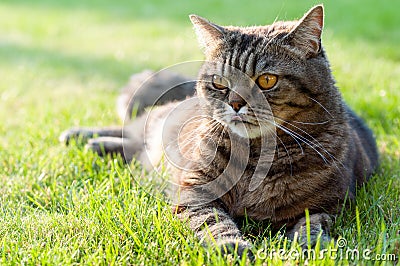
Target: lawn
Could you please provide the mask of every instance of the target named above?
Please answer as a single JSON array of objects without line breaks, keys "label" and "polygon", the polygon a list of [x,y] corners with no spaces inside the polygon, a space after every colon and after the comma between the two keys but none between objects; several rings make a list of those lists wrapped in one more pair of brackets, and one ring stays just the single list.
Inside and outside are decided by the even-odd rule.
[{"label": "lawn", "polygon": [[[58,142],[59,133],[72,126],[120,124],[115,109],[115,101],[119,90],[133,73],[147,68],[158,69],[182,62],[203,59],[187,15],[196,13],[220,24],[251,25],[269,24],[277,18],[281,20],[298,18],[313,5],[316,1],[201,1],[135,1],[1,0],[0,6],[0,264],[57,264],[61,265],[78,264],[136,264],[148,265],[165,264],[198,265],[231,264],[213,250],[202,247],[189,229],[171,214],[168,205],[156,191],[151,192],[153,176],[148,175],[139,185],[133,177],[141,175],[140,165],[133,165],[132,174],[119,158],[102,158],[75,145],[66,147]],[[351,209],[342,211],[331,234],[346,241],[346,246],[338,251],[337,259],[326,256],[319,260],[309,260],[310,264],[395,264],[390,254],[400,254],[400,15],[400,2],[388,0],[379,1],[367,0],[324,1],[326,16],[323,42],[331,62],[333,72],[346,101],[362,116],[375,133],[381,155],[381,166],[368,184],[360,190]],[[255,263],[261,266],[263,262],[277,264],[305,262],[302,258],[285,261],[272,250],[298,251],[297,243],[289,243],[281,234],[273,235],[250,221],[243,229],[247,232],[260,231],[259,235],[247,234],[254,244],[253,252],[261,255]],[[359,258],[345,255],[346,248],[359,250]],[[332,242],[330,250],[337,248]]]}]

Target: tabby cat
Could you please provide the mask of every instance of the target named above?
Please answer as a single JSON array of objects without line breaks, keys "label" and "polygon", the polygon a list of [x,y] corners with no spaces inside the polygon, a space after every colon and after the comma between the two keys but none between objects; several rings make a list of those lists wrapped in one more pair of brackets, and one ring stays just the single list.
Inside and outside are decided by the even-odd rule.
[{"label": "tabby cat", "polygon": [[[122,153],[128,161],[135,157],[149,167],[163,159],[163,141],[180,146],[170,154],[181,153],[172,159],[177,163],[166,163],[176,185],[171,193],[175,193],[173,205],[177,216],[186,221],[202,241],[226,248],[234,248],[240,255],[251,246],[243,237],[235,221],[245,216],[257,221],[267,221],[276,229],[285,226],[288,237],[293,238],[297,231],[301,242],[306,243],[305,210],[309,209],[310,217],[311,240],[314,244],[319,234],[323,241],[329,240],[330,227],[335,215],[347,198],[354,199],[357,185],[363,184],[372,174],[378,163],[378,156],[375,141],[371,132],[343,101],[332,76],[328,60],[321,44],[321,35],[323,27],[323,6],[312,7],[299,21],[276,22],[267,26],[240,27],[216,25],[196,15],[190,16],[200,43],[204,49],[206,61],[199,72],[197,81],[187,83],[188,79],[173,73],[165,72],[154,74],[147,72],[133,76],[131,84],[149,78],[141,93],[137,93],[137,86],[125,89],[120,101],[130,114],[133,105],[141,104],[138,117],[123,129],[117,127],[104,129],[76,128],[63,133],[61,140],[65,142],[78,136],[89,137],[88,147],[100,153]],[[159,107],[144,112],[145,100],[156,98],[178,83],[168,97],[161,98]],[[134,92],[136,93],[132,101],[126,101]],[[184,99],[193,94],[195,86],[196,97]],[[153,95],[152,90],[159,91]]]}]

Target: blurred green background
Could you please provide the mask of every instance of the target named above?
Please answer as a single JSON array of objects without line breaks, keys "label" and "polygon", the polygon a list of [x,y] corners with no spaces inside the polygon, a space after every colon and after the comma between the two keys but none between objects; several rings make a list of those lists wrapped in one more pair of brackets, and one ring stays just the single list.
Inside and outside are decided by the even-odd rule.
[{"label": "blurred green background", "polygon": [[[4,122],[0,128],[2,135],[7,135],[11,126],[18,128],[18,124],[31,123],[30,116],[43,120],[46,112],[54,130],[70,125],[64,119],[73,116],[76,120],[71,124],[87,123],[96,118],[94,124],[109,120],[113,115],[114,102],[110,101],[132,73],[147,68],[158,69],[184,61],[203,59],[187,16],[193,12],[222,25],[261,25],[280,20],[300,18],[317,1],[196,1],[120,1],[113,3],[109,1],[39,1],[2,0],[0,4],[0,59],[2,100],[0,118]],[[398,48],[400,37],[400,17],[397,13],[400,6],[399,1],[353,1],[340,0],[336,1],[324,1],[326,15],[325,22],[324,43],[339,85],[350,104],[363,113],[367,119],[372,117],[384,125],[385,133],[393,126],[399,127],[398,116],[386,117],[387,112],[399,113],[398,100],[399,68],[400,52]],[[100,113],[95,108],[100,105],[104,107]],[[7,146],[8,140],[0,143]]]},{"label": "blurred green background", "polygon": [[[43,262],[63,263],[70,255],[72,262],[89,261],[85,256],[75,258],[71,253],[75,250],[73,244],[68,251],[49,245],[42,247],[41,236],[36,229],[44,230],[48,224],[37,221],[56,221],[65,219],[67,213],[80,224],[79,215],[86,215],[92,221],[94,208],[84,207],[88,198],[107,197],[115,193],[104,189],[114,182],[109,162],[74,147],[66,148],[58,142],[58,136],[64,129],[79,125],[96,126],[122,123],[116,117],[115,100],[121,87],[125,84],[132,73],[148,68],[160,69],[180,62],[203,59],[187,15],[195,13],[221,25],[267,25],[276,20],[288,20],[300,18],[312,5],[323,3],[325,7],[325,26],[323,42],[338,84],[346,100],[370,125],[377,137],[382,160],[381,169],[364,196],[359,197],[362,224],[374,232],[365,237],[365,245],[376,245],[392,251],[399,223],[400,121],[400,1],[387,0],[275,1],[238,1],[218,0],[186,1],[156,0],[152,1],[60,0],[0,0],[0,225],[1,254],[4,263],[7,254],[11,254],[17,263],[28,257],[36,258],[43,248],[48,251],[48,257],[44,256]],[[96,249],[96,241],[107,242],[114,229],[100,233],[102,224],[93,231],[100,234],[99,239],[84,245],[83,249]],[[338,234],[353,236],[361,229],[354,229],[353,225],[343,223],[335,229]],[[138,249],[138,262],[158,261],[167,255],[163,253],[153,258],[142,249]],[[69,231],[62,231],[67,225],[53,226],[60,231],[59,238],[67,237]],[[92,235],[83,225],[78,231],[88,240]],[[153,210],[158,203],[145,203],[137,199],[139,203]],[[379,234],[391,232],[384,246]],[[175,259],[187,256],[187,251],[176,252]],[[162,238],[167,227],[156,232],[156,237]],[[174,237],[173,233],[167,233],[165,238]],[[161,219],[163,225],[172,222]],[[110,240],[113,246],[119,246]]]}]

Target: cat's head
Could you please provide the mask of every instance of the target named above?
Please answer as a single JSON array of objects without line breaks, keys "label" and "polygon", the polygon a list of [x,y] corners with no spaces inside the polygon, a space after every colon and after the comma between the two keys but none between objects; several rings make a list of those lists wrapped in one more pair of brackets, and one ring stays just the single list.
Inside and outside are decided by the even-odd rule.
[{"label": "cat's head", "polygon": [[314,106],[320,101],[313,97],[318,95],[325,94],[334,87],[334,82],[331,76],[328,63],[321,45],[321,36],[323,25],[323,8],[320,4],[309,11],[299,21],[276,22],[271,25],[247,27],[221,26],[212,23],[203,18],[195,15],[190,16],[200,43],[203,48],[207,61],[200,70],[197,91],[198,95],[206,100],[204,106],[214,118],[239,136],[251,138],[256,138],[275,128],[273,123],[280,124],[284,121],[302,121],[319,119],[317,114],[320,108]]}]

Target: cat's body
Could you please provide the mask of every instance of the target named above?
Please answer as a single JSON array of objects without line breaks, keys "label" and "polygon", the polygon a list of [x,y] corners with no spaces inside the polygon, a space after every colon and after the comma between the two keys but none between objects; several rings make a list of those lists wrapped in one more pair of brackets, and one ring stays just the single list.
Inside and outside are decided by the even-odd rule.
[{"label": "cat's body", "polygon": [[[181,155],[188,155],[190,159],[180,160],[178,166],[174,164],[169,165],[174,181],[178,186],[179,199],[174,202],[177,215],[183,219],[187,217],[191,228],[203,239],[215,238],[218,244],[230,246],[238,245],[239,252],[248,247],[233,219],[246,216],[259,221],[270,221],[276,229],[286,225],[289,237],[298,232],[305,238],[305,209],[309,209],[312,241],[321,231],[323,240],[327,240],[332,217],[347,198],[354,199],[356,186],[366,181],[377,165],[378,159],[375,142],[370,131],[362,122],[344,103],[332,77],[327,59],[320,43],[323,20],[323,8],[317,5],[299,21],[275,23],[271,26],[242,28],[218,26],[196,16],[190,16],[204,49],[207,61],[199,72],[196,88],[199,99],[187,104],[192,108],[180,108],[180,102],[166,104],[133,120],[132,125],[112,132],[76,129],[65,133],[62,137],[63,142],[80,134],[92,137],[94,132],[101,136],[110,135],[114,138],[100,138],[89,141],[89,147],[101,153],[100,145],[107,152],[122,152],[122,141],[125,146],[125,157],[129,160],[135,157],[148,166],[156,164],[162,157],[163,142],[181,144]],[[172,98],[182,100],[190,94],[193,84],[175,89],[183,92]],[[264,141],[272,136],[277,140],[273,148],[264,149]],[[260,168],[262,176],[254,187],[252,181]],[[174,123],[161,124],[172,112]],[[130,111],[137,97],[130,103],[124,102]],[[272,157],[268,158],[264,153],[271,153]]]}]

